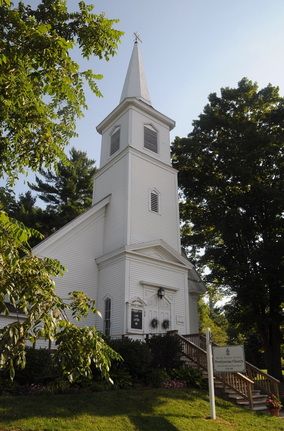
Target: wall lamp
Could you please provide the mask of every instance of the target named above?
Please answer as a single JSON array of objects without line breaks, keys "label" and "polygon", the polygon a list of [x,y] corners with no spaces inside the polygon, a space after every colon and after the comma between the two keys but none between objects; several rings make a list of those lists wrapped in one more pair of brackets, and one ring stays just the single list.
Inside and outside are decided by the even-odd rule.
[{"label": "wall lamp", "polygon": [[161,300],[165,295],[165,289],[161,287],[161,289],[160,287],[157,293],[158,296]]}]

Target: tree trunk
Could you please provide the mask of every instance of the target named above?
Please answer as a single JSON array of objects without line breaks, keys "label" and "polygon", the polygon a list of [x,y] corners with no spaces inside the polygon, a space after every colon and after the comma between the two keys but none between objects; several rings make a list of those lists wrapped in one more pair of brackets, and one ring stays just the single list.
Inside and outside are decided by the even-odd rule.
[{"label": "tree trunk", "polygon": [[277,379],[283,381],[282,375],[281,358],[281,344],[282,338],[280,329],[280,325],[277,321],[276,317],[274,321],[272,318],[266,331],[265,338],[264,346],[265,350],[265,356],[268,373]]}]

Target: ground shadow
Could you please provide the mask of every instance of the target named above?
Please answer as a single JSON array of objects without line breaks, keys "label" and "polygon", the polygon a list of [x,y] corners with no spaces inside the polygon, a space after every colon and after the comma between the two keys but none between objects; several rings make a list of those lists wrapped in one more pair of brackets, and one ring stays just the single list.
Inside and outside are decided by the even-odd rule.
[{"label": "ground shadow", "polygon": [[[99,392],[93,393],[87,393],[81,392],[74,394],[50,395],[42,395],[6,397],[0,397],[0,406],[1,424],[6,424],[19,419],[43,418],[50,419],[55,417],[60,418],[72,419],[81,415],[87,415],[99,417],[110,417],[127,416],[137,431],[177,431],[177,428],[167,418],[165,414],[156,413],[156,409],[163,406],[169,399],[182,400],[188,402],[188,414],[183,417],[190,417],[190,402],[197,398],[203,398],[205,394],[201,391],[192,392],[184,390],[179,390],[172,391],[159,389],[155,390],[140,390]],[[169,416],[182,416],[177,412]]]},{"label": "ground shadow", "polygon": [[178,431],[178,429],[174,426],[163,416],[154,416],[148,415],[146,416],[129,416],[130,421],[134,424],[137,430],[142,431]]}]

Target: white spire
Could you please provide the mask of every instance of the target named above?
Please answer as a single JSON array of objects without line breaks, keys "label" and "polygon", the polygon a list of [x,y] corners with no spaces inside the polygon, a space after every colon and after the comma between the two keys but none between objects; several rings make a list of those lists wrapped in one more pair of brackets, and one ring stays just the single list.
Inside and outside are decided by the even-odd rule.
[{"label": "white spire", "polygon": [[131,97],[135,97],[141,100],[150,105],[151,105],[151,102],[144,72],[143,64],[142,59],[138,45],[138,39],[140,40],[137,35],[135,35],[136,39],[134,45],[125,80],[121,96],[120,103],[126,98]]}]

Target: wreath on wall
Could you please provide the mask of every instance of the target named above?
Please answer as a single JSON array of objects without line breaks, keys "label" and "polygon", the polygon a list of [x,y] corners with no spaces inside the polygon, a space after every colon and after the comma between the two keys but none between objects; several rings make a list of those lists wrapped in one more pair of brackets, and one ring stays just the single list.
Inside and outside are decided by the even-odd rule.
[{"label": "wreath on wall", "polygon": [[169,328],[170,323],[168,319],[165,319],[162,324],[163,329],[165,329],[165,330]]},{"label": "wreath on wall", "polygon": [[155,318],[154,317],[151,321],[151,326],[152,328],[156,328],[158,325],[158,320]]}]

